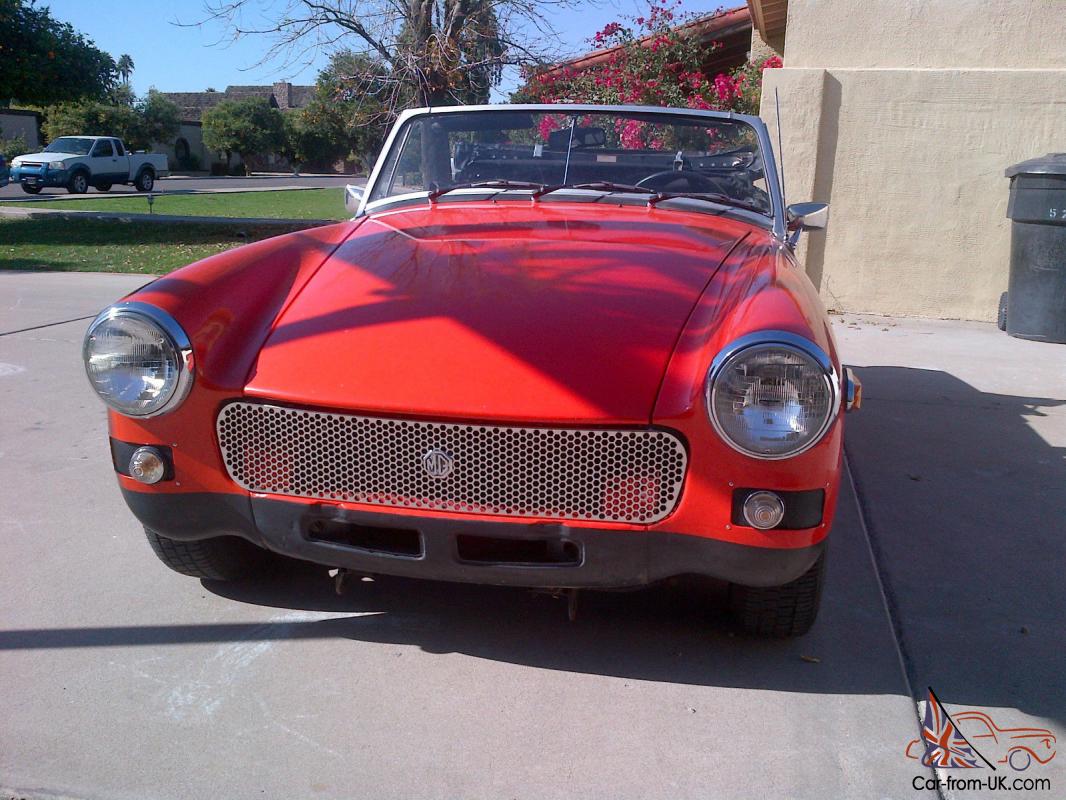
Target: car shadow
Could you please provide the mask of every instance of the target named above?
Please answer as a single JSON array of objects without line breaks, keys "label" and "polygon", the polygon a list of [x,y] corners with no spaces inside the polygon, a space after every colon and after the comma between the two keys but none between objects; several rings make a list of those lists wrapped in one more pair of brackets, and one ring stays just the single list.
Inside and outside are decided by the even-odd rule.
[{"label": "car shadow", "polygon": [[825,694],[906,695],[905,684],[850,489],[845,491],[835,528],[821,616],[810,634],[790,641],[753,638],[735,631],[722,611],[723,586],[691,577],[632,592],[582,592],[575,622],[568,621],[566,600],[523,589],[433,582],[383,577],[356,583],[346,595],[338,597],[324,567],[295,563],[270,579],[237,583],[202,582],[205,589],[223,598],[250,605],[294,610],[280,619],[227,623],[173,624],[0,630],[0,651],[114,647],[152,647],[197,643],[326,640],[415,646],[428,653],[454,653],[537,668],[659,682]]},{"label": "car shadow", "polygon": [[855,369],[864,385],[864,408],[847,419],[846,449],[890,602],[893,606],[914,691],[921,695],[930,684],[944,702],[961,705],[1013,708],[1061,722],[1066,720],[1066,640],[1061,618],[1066,602],[1066,448],[1049,444],[1034,425],[1052,409],[1066,407],[1066,399],[986,394],[947,373],[934,370],[876,366]]}]

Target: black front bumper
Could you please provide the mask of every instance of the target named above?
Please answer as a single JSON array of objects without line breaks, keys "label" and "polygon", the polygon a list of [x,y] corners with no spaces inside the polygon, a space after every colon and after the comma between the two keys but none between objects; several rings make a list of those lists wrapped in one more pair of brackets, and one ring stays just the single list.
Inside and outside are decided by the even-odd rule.
[{"label": "black front bumper", "polygon": [[644,585],[677,575],[697,574],[749,586],[774,586],[786,584],[806,572],[822,553],[826,542],[797,550],[753,547],[685,534],[657,531],[637,531],[570,526],[563,522],[517,523],[485,520],[403,516],[387,513],[352,511],[330,504],[304,504],[282,500],[207,493],[155,494],[122,490],[128,506],[143,524],[162,536],[180,540],[195,540],[225,535],[239,535],[262,547],[291,557],[367,573],[485,584],[561,588],[614,588]]}]

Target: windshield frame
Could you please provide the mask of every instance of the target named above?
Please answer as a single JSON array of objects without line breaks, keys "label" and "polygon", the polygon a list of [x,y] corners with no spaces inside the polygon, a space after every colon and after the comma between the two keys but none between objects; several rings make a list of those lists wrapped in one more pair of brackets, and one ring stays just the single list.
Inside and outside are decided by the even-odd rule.
[{"label": "windshield frame", "polygon": [[[60,153],[66,153],[79,156],[83,155],[87,156],[92,150],[96,143],[101,137],[77,136],[62,136],[56,138],[45,147],[41,152]],[[50,149],[57,143],[64,140],[79,140],[89,142],[88,148],[83,154],[73,149]]]},{"label": "windshield frame", "polygon": [[[370,201],[378,182],[389,177],[383,175],[389,157],[395,147],[402,146],[401,134],[405,139],[410,129],[407,123],[416,118],[444,114],[470,112],[503,112],[512,111],[537,113],[576,114],[595,112],[626,114],[651,114],[675,117],[721,119],[746,123],[755,131],[760,150],[767,190],[770,198],[771,213],[765,217],[770,221],[773,233],[782,240],[787,237],[785,206],[774,153],[765,123],[758,117],[730,112],[707,111],[649,106],[580,104],[500,104],[410,109],[401,113],[388,135],[369,178],[356,214],[357,218],[397,202],[426,198],[430,192],[424,190],[407,194],[394,195]],[[693,210],[691,205],[685,204],[686,210]]]}]

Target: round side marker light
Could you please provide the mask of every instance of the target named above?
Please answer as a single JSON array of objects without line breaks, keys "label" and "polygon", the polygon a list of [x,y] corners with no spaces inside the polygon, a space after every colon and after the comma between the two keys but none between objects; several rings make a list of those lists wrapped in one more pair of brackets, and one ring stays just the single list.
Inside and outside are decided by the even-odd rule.
[{"label": "round side marker light", "polygon": [[748,496],[743,505],[743,515],[748,524],[755,528],[763,530],[771,529],[780,524],[784,517],[785,509],[782,499],[773,492],[765,491],[758,491]]},{"label": "round side marker light", "polygon": [[166,471],[166,463],[162,455],[157,449],[145,446],[137,449],[131,457],[129,464],[129,474],[135,479],[146,484],[154,484],[163,479]]}]

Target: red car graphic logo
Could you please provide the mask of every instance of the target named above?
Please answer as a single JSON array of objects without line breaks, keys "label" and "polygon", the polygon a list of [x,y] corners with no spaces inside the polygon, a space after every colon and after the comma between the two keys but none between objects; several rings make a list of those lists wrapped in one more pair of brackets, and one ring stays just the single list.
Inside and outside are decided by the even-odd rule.
[{"label": "red car graphic logo", "polygon": [[1046,764],[1056,756],[1056,736],[1049,730],[1041,728],[1003,728],[997,725],[989,715],[983,711],[967,710],[950,716],[930,688],[923,724],[922,738],[910,740],[905,749],[906,757],[919,760],[926,766],[948,769],[981,767],[986,764],[995,770],[994,764],[1007,764],[1016,771],[1023,771],[1034,763]]}]

